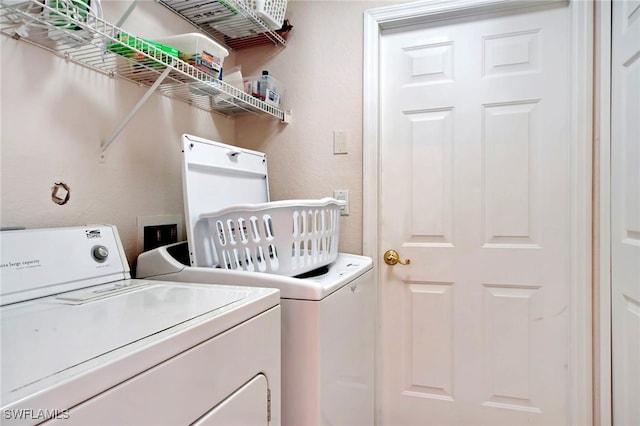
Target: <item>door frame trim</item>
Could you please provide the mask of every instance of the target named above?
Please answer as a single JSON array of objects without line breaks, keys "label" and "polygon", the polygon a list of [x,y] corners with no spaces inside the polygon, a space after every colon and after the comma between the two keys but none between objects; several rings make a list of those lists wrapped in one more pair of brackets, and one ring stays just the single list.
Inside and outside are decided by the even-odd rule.
[{"label": "door frame trim", "polygon": [[[570,314],[570,352],[569,381],[570,403],[569,424],[593,424],[593,365],[592,256],[593,186],[592,182],[593,134],[593,85],[594,7],[592,3],[577,0],[569,2],[570,14],[571,71],[570,104],[572,122],[570,128],[570,182],[571,186],[570,239],[572,256],[571,269],[570,299],[573,307]],[[363,63],[363,254],[374,259],[374,274],[379,295],[380,279],[377,265],[379,257],[379,194],[380,186],[379,91],[380,39],[383,30],[402,26],[451,18],[535,6],[550,1],[492,0],[424,0],[416,2],[366,10],[364,14]],[[377,424],[381,419],[381,364],[379,355],[376,359],[376,412]],[[379,303],[376,329],[380,331],[380,305]],[[377,338],[376,351],[380,354],[380,342]],[[554,0],[563,3],[568,1]]]},{"label": "door frame trim", "polygon": [[594,423],[603,426],[612,426],[612,380],[611,301],[611,181],[610,177],[611,171],[610,157],[611,147],[611,26],[612,5],[610,0],[597,2],[595,13],[596,33],[595,56],[594,131],[594,172],[596,177],[594,195],[594,354]]}]

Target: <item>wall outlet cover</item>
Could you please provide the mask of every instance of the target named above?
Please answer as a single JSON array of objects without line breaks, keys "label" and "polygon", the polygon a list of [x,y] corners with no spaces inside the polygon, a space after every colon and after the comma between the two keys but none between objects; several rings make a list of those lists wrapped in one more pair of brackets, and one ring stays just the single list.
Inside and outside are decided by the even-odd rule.
[{"label": "wall outlet cover", "polygon": [[147,241],[147,245],[150,245],[149,232],[152,230],[160,235],[160,241],[168,241],[172,233],[171,225],[175,225],[177,229],[177,241],[185,241],[185,233],[184,220],[182,215],[158,215],[156,216],[137,216],[137,249],[138,253],[142,253],[145,249],[145,229],[146,227]]}]

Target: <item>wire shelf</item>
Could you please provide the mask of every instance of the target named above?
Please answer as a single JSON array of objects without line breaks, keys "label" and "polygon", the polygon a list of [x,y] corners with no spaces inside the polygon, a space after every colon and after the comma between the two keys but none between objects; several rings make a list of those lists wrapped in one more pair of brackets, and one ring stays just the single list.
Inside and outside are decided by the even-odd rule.
[{"label": "wire shelf", "polygon": [[159,0],[160,4],[177,14],[207,34],[220,41],[231,39],[235,41],[251,40],[257,37],[268,40],[275,45],[286,46],[287,42],[278,32],[273,30],[269,25],[259,18],[249,5],[244,0]]},{"label": "wire shelf", "polygon": [[254,97],[237,88],[211,76],[140,38],[135,37],[112,24],[91,14],[79,15],[58,7],[54,9],[35,0],[27,0],[21,3],[3,4],[0,10],[0,30],[4,35],[36,45],[64,58],[110,76],[123,78],[149,88],[162,76],[166,69],[171,69],[156,89],[163,95],[183,101],[207,111],[231,115],[250,113],[255,114],[267,114],[285,121],[285,112]]}]

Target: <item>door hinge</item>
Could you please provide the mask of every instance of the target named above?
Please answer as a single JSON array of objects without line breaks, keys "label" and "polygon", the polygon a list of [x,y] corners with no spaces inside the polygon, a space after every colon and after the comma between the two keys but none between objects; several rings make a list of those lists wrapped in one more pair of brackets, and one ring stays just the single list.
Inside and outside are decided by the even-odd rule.
[{"label": "door hinge", "polygon": [[267,421],[270,422],[271,422],[271,391],[268,387],[267,392]]}]

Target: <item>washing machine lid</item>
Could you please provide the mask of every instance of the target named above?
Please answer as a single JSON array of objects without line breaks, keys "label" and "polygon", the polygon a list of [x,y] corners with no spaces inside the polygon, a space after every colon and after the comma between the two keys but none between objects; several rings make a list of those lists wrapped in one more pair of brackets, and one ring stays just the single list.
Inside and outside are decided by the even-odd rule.
[{"label": "washing machine lid", "polygon": [[[143,280],[124,280],[29,301],[3,306],[0,312],[1,340],[1,399],[3,408],[63,385],[73,379],[93,374],[100,379],[87,380],[79,387],[100,386],[107,388],[152,366],[279,304],[278,291],[245,287],[215,286]],[[56,392],[63,397],[72,397],[73,392]],[[135,362],[130,361],[132,354],[138,354]]]},{"label": "washing machine lid", "polygon": [[183,192],[185,208],[185,220],[190,261],[192,266],[208,267],[217,265],[217,258],[211,240],[211,231],[208,220],[199,218],[203,214],[214,212],[235,204],[252,204],[268,202],[269,197],[266,154],[259,152],[245,149],[185,134],[182,138],[183,150]]}]

